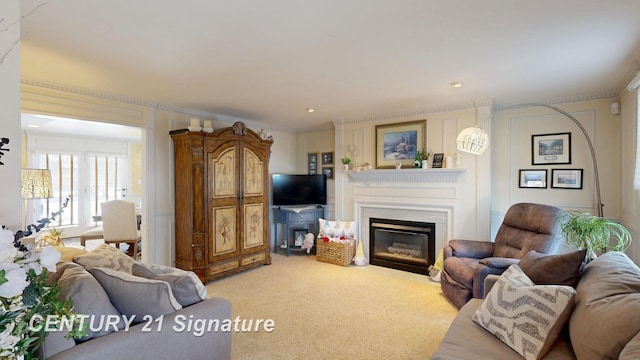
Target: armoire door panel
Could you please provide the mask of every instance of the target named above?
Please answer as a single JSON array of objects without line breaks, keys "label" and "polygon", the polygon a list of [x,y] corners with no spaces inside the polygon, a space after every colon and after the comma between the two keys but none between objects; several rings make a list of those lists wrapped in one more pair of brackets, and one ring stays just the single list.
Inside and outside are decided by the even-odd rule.
[{"label": "armoire door panel", "polygon": [[234,255],[238,251],[236,238],[237,224],[237,211],[235,206],[230,206],[226,207],[221,207],[213,208],[210,229],[210,254],[209,259],[212,261],[218,258]]},{"label": "armoire door panel", "polygon": [[235,198],[237,193],[236,186],[237,177],[236,148],[232,147],[222,151],[219,154],[213,153],[209,160],[209,168],[213,175],[209,177],[211,191],[210,195],[213,199],[222,198]]},{"label": "armoire door panel", "polygon": [[244,233],[243,250],[249,249],[265,245],[264,236],[264,205],[261,203],[244,205]]},{"label": "armoire door panel", "polygon": [[247,197],[250,196],[260,196],[264,195],[264,179],[263,175],[264,171],[264,163],[256,153],[250,149],[245,147],[243,153],[243,162],[244,164],[243,169],[244,171],[243,176],[243,196]]}]

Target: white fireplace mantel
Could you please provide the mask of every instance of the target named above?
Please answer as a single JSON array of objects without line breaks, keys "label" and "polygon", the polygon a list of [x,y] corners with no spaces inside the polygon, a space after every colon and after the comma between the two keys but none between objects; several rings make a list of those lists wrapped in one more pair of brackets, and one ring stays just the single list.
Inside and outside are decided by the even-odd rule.
[{"label": "white fireplace mantel", "polygon": [[465,169],[461,168],[445,168],[441,169],[402,169],[398,170],[392,169],[368,170],[364,171],[347,171],[349,177],[353,182],[372,183],[407,182],[457,182],[460,177],[465,173]]}]

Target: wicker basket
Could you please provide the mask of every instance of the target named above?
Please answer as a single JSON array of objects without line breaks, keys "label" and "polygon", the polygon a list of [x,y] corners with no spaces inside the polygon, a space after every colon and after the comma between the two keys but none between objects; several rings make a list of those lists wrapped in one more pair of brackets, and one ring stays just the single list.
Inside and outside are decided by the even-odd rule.
[{"label": "wicker basket", "polygon": [[327,242],[322,241],[322,239],[318,239],[316,245],[317,249],[316,250],[317,260],[323,262],[344,266],[350,265],[355,253],[355,241],[351,240],[349,243]]}]

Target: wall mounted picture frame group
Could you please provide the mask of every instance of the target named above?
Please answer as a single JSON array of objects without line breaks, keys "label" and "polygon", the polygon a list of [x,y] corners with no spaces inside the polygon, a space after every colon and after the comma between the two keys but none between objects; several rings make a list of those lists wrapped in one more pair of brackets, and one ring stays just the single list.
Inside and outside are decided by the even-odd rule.
[{"label": "wall mounted picture frame group", "polygon": [[414,121],[381,125],[375,125],[376,135],[376,169],[391,169],[396,167],[396,162],[400,161],[403,168],[408,167],[412,167],[418,150],[426,149],[426,128],[427,120],[419,120]]},{"label": "wall mounted picture frame group", "polygon": [[547,170],[529,169],[520,169],[519,172],[519,188],[537,188],[542,189],[547,188]]},{"label": "wall mounted picture frame group", "polygon": [[571,164],[571,132],[566,133],[560,133],[548,134],[532,135],[532,165],[561,164]]},{"label": "wall mounted picture frame group", "polygon": [[313,175],[317,174],[318,169],[317,165],[317,161],[318,157],[317,153],[308,153],[308,173],[309,175]]},{"label": "wall mounted picture frame group", "polygon": [[583,169],[552,169],[551,178],[551,188],[574,189],[582,189],[583,185]]}]

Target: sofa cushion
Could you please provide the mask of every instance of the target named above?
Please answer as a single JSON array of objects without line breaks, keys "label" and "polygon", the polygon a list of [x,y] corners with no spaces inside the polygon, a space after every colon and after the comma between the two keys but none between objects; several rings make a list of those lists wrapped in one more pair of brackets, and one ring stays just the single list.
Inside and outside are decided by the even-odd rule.
[{"label": "sofa cushion", "polygon": [[547,285],[535,285],[524,273],[518,265],[512,265],[502,274],[478,310],[474,313],[472,320],[487,330],[526,359],[538,359],[545,355],[556,340],[569,316],[573,305],[576,290],[569,286]]},{"label": "sofa cushion", "polygon": [[617,359],[626,345],[640,332],[640,269],[622,252],[609,252],[600,256],[585,266],[581,279],[577,287],[576,305],[569,321],[569,331],[577,358]]},{"label": "sofa cushion", "polygon": [[140,277],[127,273],[106,268],[93,268],[92,273],[106,292],[114,305],[122,315],[129,317],[134,316],[134,323],[138,323],[144,320],[145,315],[149,315],[154,318],[172,313],[182,308],[173,295],[171,288],[166,281],[153,280]]},{"label": "sofa cushion", "polygon": [[96,267],[113,269],[118,271],[131,272],[131,267],[134,263],[134,259],[130,257],[120,250],[112,246],[106,244],[102,244],[95,249],[80,255],[76,256],[73,260],[90,271]]},{"label": "sofa cushion", "polygon": [[586,253],[585,249],[569,253],[556,255],[541,254],[532,249],[520,260],[519,265],[523,271],[535,284],[542,285],[564,285],[576,287],[580,278],[583,265]]},{"label": "sofa cushion", "polygon": [[625,345],[618,358],[618,360],[631,360],[640,359],[640,333],[637,333],[632,340]]},{"label": "sofa cushion", "polygon": [[[59,271],[63,271],[58,280],[58,285],[60,289],[61,298],[66,299],[71,299],[73,306],[73,311],[78,314],[93,315],[98,322],[102,317],[111,316],[120,316],[120,312],[114,307],[105,291],[98,281],[82,266],[70,262],[66,262],[58,265]],[[77,340],[77,342],[81,342],[110,333],[110,329],[89,326],[87,330],[87,336]],[[125,325],[120,322],[117,328],[122,329]],[[91,319],[87,319],[85,323],[90,324]]]},{"label": "sofa cushion", "polygon": [[146,264],[139,262],[135,262],[132,267],[132,274],[138,276],[150,279],[166,281],[171,287],[173,294],[178,302],[184,307],[194,304],[208,298],[208,294],[204,285],[193,271],[187,271],[167,266],[156,264]]}]

